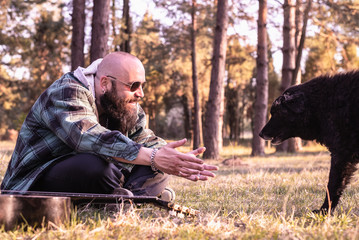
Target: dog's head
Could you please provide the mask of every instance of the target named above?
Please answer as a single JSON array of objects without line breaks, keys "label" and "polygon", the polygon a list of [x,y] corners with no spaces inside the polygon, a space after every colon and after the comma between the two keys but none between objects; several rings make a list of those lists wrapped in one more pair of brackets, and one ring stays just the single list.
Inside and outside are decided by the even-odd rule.
[{"label": "dog's head", "polygon": [[259,136],[266,140],[271,140],[272,144],[279,144],[285,140],[292,137],[302,137],[301,132],[306,131],[305,126],[307,119],[306,98],[304,93],[300,91],[294,91],[288,90],[285,92],[275,100],[271,108],[271,117],[260,133]]}]

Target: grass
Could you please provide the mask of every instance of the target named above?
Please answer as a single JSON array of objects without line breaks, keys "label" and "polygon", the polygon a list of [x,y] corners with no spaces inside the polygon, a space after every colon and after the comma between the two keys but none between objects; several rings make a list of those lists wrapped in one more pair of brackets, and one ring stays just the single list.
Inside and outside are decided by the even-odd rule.
[{"label": "grass", "polygon": [[[91,209],[81,209],[72,217],[71,221],[59,225],[51,224],[47,227],[41,227],[36,229],[20,227],[16,230],[6,232],[0,229],[0,239],[359,239],[359,183],[357,173],[344,193],[340,203],[333,216],[327,217],[313,214],[312,210],[320,207],[324,199],[330,163],[329,153],[322,146],[312,145],[304,148],[301,152],[294,154],[274,154],[274,149],[267,149],[268,155],[264,157],[250,157],[250,149],[247,143],[239,146],[231,145],[224,147],[221,156],[223,160],[219,161],[209,161],[209,163],[218,165],[220,168],[215,179],[204,182],[194,183],[174,176],[171,181],[171,187],[175,190],[177,195],[176,202],[180,204],[200,210],[200,215],[195,218],[180,218],[168,215],[166,211],[150,205],[138,207],[125,206],[118,212],[114,213]],[[2,178],[11,152],[7,150],[0,152],[0,173]],[[189,151],[188,147],[181,147],[181,151]]]}]

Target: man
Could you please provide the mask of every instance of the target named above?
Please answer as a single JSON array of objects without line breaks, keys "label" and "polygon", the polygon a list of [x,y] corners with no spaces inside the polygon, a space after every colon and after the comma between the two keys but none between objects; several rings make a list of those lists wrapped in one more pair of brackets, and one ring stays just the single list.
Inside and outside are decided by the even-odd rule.
[{"label": "man", "polygon": [[182,153],[174,149],[186,143],[185,139],[167,144],[164,140],[155,136],[151,130],[145,128],[145,115],[138,102],[144,95],[142,87],[145,83],[145,70],[139,59],[127,53],[121,52],[114,52],[94,62],[86,69],[80,67],[75,71],[64,75],[50,86],[37,100],[25,120],[19,134],[16,145],[1,186],[1,190],[22,191],[45,191],[95,193],[112,193],[159,196],[166,191],[166,186],[168,182],[168,175],[174,175],[194,181],[207,179],[215,176],[212,171],[218,170],[216,166],[203,164],[202,160],[197,158],[205,149],[199,148],[188,153]]}]

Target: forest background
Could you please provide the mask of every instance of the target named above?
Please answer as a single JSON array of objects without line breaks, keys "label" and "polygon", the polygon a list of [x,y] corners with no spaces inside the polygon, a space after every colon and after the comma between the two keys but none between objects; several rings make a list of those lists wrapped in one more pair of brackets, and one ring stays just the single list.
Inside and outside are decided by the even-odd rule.
[{"label": "forest background", "polygon": [[[213,0],[209,1],[137,0],[72,0],[43,1],[0,0],[0,134],[4,140],[10,138],[12,133],[19,130],[23,121],[37,97],[53,82],[66,72],[74,69],[78,66],[87,66],[95,59],[111,51],[127,51],[141,59],[145,67],[147,84],[142,105],[148,116],[149,127],[158,135],[166,139],[177,139],[185,137],[192,140],[193,147],[203,145],[207,147],[208,158],[217,158],[223,144],[230,143],[234,145],[243,143],[243,139],[252,140],[252,155],[264,155],[264,142],[257,134],[269,116],[269,107],[276,97],[289,86],[310,80],[315,76],[356,69],[359,65],[358,49],[359,1],[337,0],[267,0]],[[277,148],[277,151],[297,151],[303,144],[298,139]],[[149,6],[144,14],[139,14],[139,6]],[[216,52],[224,47],[224,52]],[[210,94],[217,91],[216,97]]]}]

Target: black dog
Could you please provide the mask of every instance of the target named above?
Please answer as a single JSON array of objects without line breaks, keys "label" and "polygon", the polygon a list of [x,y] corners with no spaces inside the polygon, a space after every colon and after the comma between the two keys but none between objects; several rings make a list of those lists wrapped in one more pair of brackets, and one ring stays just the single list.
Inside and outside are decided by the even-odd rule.
[{"label": "black dog", "polygon": [[278,144],[287,139],[293,137],[299,137],[305,140],[314,140],[326,146],[331,153],[331,163],[328,186],[329,194],[331,206],[327,195],[324,202],[319,212],[326,213],[330,207],[332,211],[337,205],[341,195],[356,169],[356,165],[359,161],[359,71],[354,72],[343,73],[332,76],[320,76],[300,85],[291,87],[284,92],[281,96],[276,99],[271,108],[271,118],[261,131],[260,136],[266,140],[271,140],[273,144]]}]

